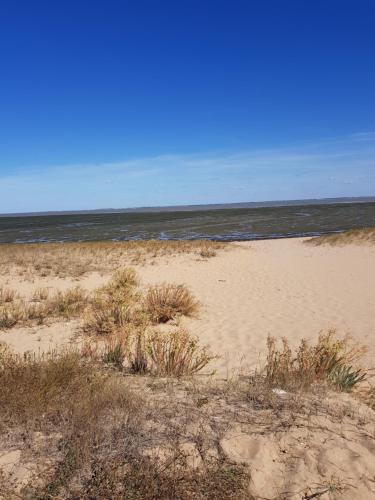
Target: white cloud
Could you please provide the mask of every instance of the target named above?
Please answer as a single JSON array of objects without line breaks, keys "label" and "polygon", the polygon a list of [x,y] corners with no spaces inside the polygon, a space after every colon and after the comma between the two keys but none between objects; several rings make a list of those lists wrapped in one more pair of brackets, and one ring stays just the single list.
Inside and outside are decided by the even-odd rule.
[{"label": "white cloud", "polygon": [[15,172],[0,176],[1,195],[0,200],[0,212],[59,210],[180,204],[228,202],[344,196],[375,195],[375,143],[369,139],[370,135],[363,132],[346,137],[268,149],[236,152],[218,151],[205,154],[163,155],[109,163],[76,164],[45,167],[26,167]]}]

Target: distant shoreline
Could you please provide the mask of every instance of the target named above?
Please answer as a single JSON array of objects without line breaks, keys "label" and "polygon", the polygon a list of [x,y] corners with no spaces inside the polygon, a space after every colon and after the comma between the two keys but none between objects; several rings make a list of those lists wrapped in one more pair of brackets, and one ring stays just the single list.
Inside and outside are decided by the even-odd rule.
[{"label": "distant shoreline", "polygon": [[375,202],[375,196],[366,196],[364,197],[349,197],[327,198],[292,200],[282,200],[251,202],[227,203],[207,204],[185,205],[177,205],[148,207],[118,208],[91,209],[83,210],[59,211],[24,212],[10,213],[0,214],[0,217],[32,217],[64,215],[79,215],[104,214],[141,213],[187,212],[198,211],[223,210],[247,208],[260,208],[290,206],[323,205],[359,203],[370,203]]},{"label": "distant shoreline", "polygon": [[238,207],[210,209],[182,211],[145,212],[139,211],[112,213],[79,213],[69,214],[63,213],[46,215],[0,217],[0,243],[52,243],[75,242],[161,240],[178,241],[207,240],[227,242],[246,241],[318,236],[324,234],[375,226],[375,202],[339,202],[313,203],[309,202],[285,205]]}]

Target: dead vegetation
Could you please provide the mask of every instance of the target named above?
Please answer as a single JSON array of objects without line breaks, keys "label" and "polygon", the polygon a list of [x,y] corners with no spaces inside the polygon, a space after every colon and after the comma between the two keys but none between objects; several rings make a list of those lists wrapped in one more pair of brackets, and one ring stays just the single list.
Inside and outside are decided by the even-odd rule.
[{"label": "dead vegetation", "polygon": [[154,323],[165,323],[179,316],[192,316],[197,312],[199,305],[185,285],[163,284],[161,285],[153,286],[149,288],[145,297],[145,309]]},{"label": "dead vegetation", "polygon": [[[104,499],[190,499],[240,499],[251,498],[247,491],[249,476],[243,465],[232,463],[224,457],[200,459],[201,467],[192,467],[186,445],[188,434],[183,422],[179,432],[175,426],[168,426],[168,410],[157,397],[145,398],[145,385],[137,386],[137,381],[118,376],[116,372],[105,370],[93,362],[83,358],[76,352],[51,353],[42,357],[27,357],[23,359],[3,349],[0,356],[0,427],[2,431],[0,441],[1,457],[9,450],[21,450],[10,474],[6,468],[0,477],[0,493],[10,500],[14,498]],[[172,407],[172,411],[180,421],[179,409]]]},{"label": "dead vegetation", "polygon": [[305,243],[314,246],[328,245],[333,246],[341,246],[350,244],[361,245],[370,245],[375,243],[375,228],[364,228],[362,229],[354,229],[338,233],[324,235],[306,240]]},{"label": "dead vegetation", "polygon": [[45,293],[45,291],[37,290],[33,295],[29,302],[20,297],[13,297],[12,301],[5,301],[0,304],[0,329],[8,329],[20,325],[42,324],[48,320],[50,321],[63,318],[70,319],[78,316],[84,311],[87,306],[89,301],[89,297],[86,291],[77,286],[67,290],[65,292],[57,291],[49,297]]},{"label": "dead vegetation", "polygon": [[[242,374],[225,381],[212,378],[190,378],[180,379],[125,375],[99,359],[88,358],[75,351],[54,352],[41,356],[18,357],[4,348],[0,352],[0,457],[13,457],[12,467],[7,463],[0,475],[0,493],[8,500],[19,498],[62,499],[123,499],[168,500],[183,499],[249,500],[263,496],[270,498],[314,498],[323,491],[349,498],[366,498],[372,487],[371,478],[360,472],[373,460],[371,451],[375,445],[375,416],[372,410],[353,399],[342,398],[323,384],[315,385],[312,390],[280,393],[273,390],[264,374]],[[356,440],[356,475],[352,473],[352,455],[343,453],[339,463],[331,458],[353,446],[352,441]]]},{"label": "dead vegetation", "polygon": [[216,358],[208,348],[200,345],[198,339],[182,328],[176,328],[166,332],[162,332],[155,329],[148,329],[143,327],[123,330],[109,336],[102,341],[88,340],[84,347],[84,355],[95,360],[101,360],[106,363],[125,373],[137,373],[165,377],[174,377],[179,378],[194,375],[208,366],[210,362]]},{"label": "dead vegetation", "polygon": [[0,274],[8,274],[12,271],[26,279],[31,279],[36,276],[41,277],[55,276],[63,278],[68,277],[78,278],[92,272],[107,273],[128,265],[142,265],[153,262],[156,258],[167,257],[182,254],[189,254],[206,259],[215,256],[218,251],[229,245],[219,242],[202,240],[182,241],[138,240],[140,241],[104,242],[54,243],[28,244],[0,244]]}]

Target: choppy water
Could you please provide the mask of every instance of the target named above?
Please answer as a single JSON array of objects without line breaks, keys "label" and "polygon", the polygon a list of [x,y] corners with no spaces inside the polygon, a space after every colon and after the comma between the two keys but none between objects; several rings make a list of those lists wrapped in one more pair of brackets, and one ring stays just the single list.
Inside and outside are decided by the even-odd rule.
[{"label": "choppy water", "polygon": [[375,226],[375,203],[352,203],[348,204],[309,205],[211,210],[142,213],[90,214],[35,216],[0,217],[0,243],[11,242],[25,243],[35,242],[85,241],[108,240],[162,239],[188,239],[245,240],[315,235],[361,227]]}]

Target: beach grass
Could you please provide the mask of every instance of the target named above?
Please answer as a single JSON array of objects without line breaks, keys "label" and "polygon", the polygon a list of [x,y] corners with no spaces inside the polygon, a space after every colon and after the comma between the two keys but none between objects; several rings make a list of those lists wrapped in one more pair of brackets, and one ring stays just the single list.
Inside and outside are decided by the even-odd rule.
[{"label": "beach grass", "polygon": [[60,277],[80,277],[93,272],[107,273],[130,264],[135,265],[143,265],[147,263],[151,263],[158,258],[178,255],[189,254],[206,259],[215,256],[219,250],[223,249],[229,244],[206,240],[182,241],[139,240],[119,242],[108,241],[96,242],[24,244],[0,244],[0,273],[4,275],[13,272],[26,278],[55,276]]},{"label": "beach grass", "polygon": [[359,229],[354,229],[338,233],[323,235],[306,240],[305,243],[314,246],[328,245],[331,246],[340,246],[352,244],[359,245],[368,245],[375,244],[375,228],[371,227],[367,228]]}]

